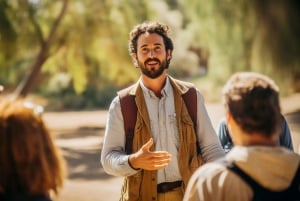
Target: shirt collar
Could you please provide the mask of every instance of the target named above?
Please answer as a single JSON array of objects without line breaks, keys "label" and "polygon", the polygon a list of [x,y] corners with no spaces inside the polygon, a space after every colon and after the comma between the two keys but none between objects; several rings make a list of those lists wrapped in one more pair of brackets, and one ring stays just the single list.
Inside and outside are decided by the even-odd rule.
[{"label": "shirt collar", "polygon": [[[168,75],[166,78],[166,82],[165,85],[161,91],[162,96],[169,96],[170,92],[172,88],[170,82]],[[155,96],[154,92],[147,88],[143,83],[141,78],[140,77],[139,82],[141,87],[144,94],[145,95],[151,98],[151,97],[155,97]]]}]

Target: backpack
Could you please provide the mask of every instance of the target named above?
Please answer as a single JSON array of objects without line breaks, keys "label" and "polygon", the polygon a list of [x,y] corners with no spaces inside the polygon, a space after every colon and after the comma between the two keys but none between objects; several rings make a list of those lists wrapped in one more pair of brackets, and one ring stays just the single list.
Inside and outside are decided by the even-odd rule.
[{"label": "backpack", "polygon": [[[120,98],[121,110],[123,116],[124,122],[124,126],[126,138],[125,149],[126,153],[128,154],[132,153],[132,146],[134,131],[137,115],[137,107],[135,101],[135,96],[127,93],[127,89],[123,90],[122,90],[118,93]],[[186,93],[182,95],[184,101],[194,125],[194,129],[196,133],[197,117],[197,95],[195,87],[191,87]],[[200,153],[200,147],[197,143],[197,152]]]},{"label": "backpack", "polygon": [[242,170],[233,163],[228,162],[230,163],[226,164],[227,168],[235,173],[247,183],[252,189],[254,193],[254,195],[252,201],[300,201],[300,164],[299,166],[295,176],[294,177],[292,182],[288,188],[282,191],[272,191],[263,187],[259,184]]}]

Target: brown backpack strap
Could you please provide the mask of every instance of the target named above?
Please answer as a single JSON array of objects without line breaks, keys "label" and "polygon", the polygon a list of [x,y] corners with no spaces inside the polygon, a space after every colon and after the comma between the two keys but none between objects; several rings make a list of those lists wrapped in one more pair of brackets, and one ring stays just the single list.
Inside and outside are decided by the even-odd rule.
[{"label": "brown backpack strap", "polygon": [[[194,129],[195,133],[197,133],[197,129],[196,131],[197,125],[197,97],[196,88],[192,87],[186,92],[186,93],[182,95],[182,97],[188,110],[188,112],[192,120],[194,125]],[[200,154],[201,152],[200,146],[197,140],[197,153]]]},{"label": "brown backpack strap", "polygon": [[182,95],[184,101],[188,110],[190,116],[194,124],[194,129],[196,133],[197,119],[197,96],[196,89],[193,87],[191,87],[186,93]]},{"label": "brown backpack strap", "polygon": [[132,152],[132,147],[134,131],[135,126],[136,122],[137,114],[137,107],[135,101],[135,96],[131,95],[130,95],[123,90],[119,92],[120,102],[121,106],[121,110],[123,117],[124,127],[126,139],[125,142],[125,150],[127,154],[133,153]]}]

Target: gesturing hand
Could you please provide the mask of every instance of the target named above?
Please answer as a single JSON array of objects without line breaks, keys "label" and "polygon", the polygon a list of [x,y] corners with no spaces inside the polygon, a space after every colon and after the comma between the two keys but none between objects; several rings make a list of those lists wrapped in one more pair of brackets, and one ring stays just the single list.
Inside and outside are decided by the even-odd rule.
[{"label": "gesturing hand", "polygon": [[151,138],[148,142],[143,145],[138,151],[134,153],[129,156],[129,162],[132,167],[136,169],[155,170],[161,169],[167,166],[171,160],[171,156],[168,152],[164,151],[156,151],[150,152],[150,148],[153,144],[153,139]]}]

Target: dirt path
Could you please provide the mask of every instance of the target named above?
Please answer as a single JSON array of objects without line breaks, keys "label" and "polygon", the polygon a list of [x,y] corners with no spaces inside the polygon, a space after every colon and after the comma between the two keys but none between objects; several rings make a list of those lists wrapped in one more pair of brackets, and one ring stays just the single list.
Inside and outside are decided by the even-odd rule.
[{"label": "dirt path", "polygon": [[[61,147],[64,156],[67,162],[69,174],[64,187],[57,201],[111,201],[118,200],[120,193],[122,178],[107,175],[103,170],[99,161],[104,131],[105,123],[107,115],[107,111],[92,111],[88,112],[85,111],[81,112],[44,113],[44,117],[50,130],[55,134],[57,145]],[[300,144],[300,93],[282,100],[282,110],[288,121],[292,134],[295,151],[297,151]],[[207,108],[213,124],[216,129],[219,121],[223,117],[224,111],[221,104],[207,104]]]}]

